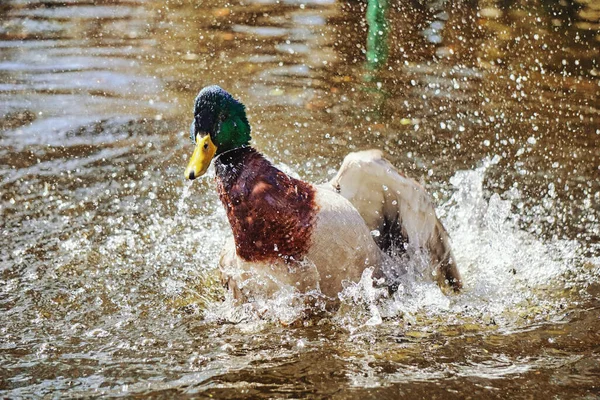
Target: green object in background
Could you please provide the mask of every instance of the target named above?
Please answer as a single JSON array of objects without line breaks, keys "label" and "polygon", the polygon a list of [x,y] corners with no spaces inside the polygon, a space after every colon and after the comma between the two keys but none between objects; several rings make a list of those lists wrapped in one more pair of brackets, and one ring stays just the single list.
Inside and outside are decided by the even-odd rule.
[{"label": "green object in background", "polygon": [[367,10],[366,17],[368,25],[367,50],[367,68],[370,70],[376,70],[386,63],[388,56],[389,49],[388,44],[388,40],[389,25],[386,18],[389,5],[388,0],[369,0]]},{"label": "green object in background", "polygon": [[389,5],[388,0],[369,0],[366,14],[366,18],[368,26],[367,45],[367,60],[363,77],[364,82],[371,83],[377,82],[377,85],[367,85],[362,89],[377,95],[374,99],[372,112],[370,114],[371,118],[378,119],[382,116],[382,110],[389,95],[379,82],[378,72],[387,62],[389,51],[388,35],[389,31],[389,24],[387,20],[387,16]]}]

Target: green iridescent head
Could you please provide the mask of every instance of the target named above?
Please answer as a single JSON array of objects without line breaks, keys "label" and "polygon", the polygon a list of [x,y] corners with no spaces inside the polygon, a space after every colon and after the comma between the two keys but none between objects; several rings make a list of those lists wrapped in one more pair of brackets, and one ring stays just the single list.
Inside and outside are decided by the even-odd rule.
[{"label": "green iridescent head", "polygon": [[213,157],[227,151],[242,147],[247,146],[251,138],[251,129],[246,116],[244,105],[219,86],[214,85],[203,88],[195,99],[194,110],[194,120],[191,125],[190,136],[196,147],[185,173],[186,178],[193,179],[204,174],[208,168]]}]

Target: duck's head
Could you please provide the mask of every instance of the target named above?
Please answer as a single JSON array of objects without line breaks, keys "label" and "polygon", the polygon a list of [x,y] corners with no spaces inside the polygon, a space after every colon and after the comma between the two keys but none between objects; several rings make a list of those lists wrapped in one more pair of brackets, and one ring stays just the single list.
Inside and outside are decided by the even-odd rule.
[{"label": "duck's head", "polygon": [[191,125],[190,136],[196,146],[185,172],[185,177],[192,180],[205,174],[213,158],[224,152],[248,145],[251,138],[250,133],[251,129],[246,116],[244,105],[219,86],[214,85],[203,88],[195,99],[194,110],[194,119]]}]

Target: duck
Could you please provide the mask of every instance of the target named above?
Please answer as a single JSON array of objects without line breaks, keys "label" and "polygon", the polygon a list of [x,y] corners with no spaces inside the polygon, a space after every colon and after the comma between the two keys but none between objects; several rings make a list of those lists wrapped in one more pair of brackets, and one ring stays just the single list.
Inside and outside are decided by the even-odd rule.
[{"label": "duck", "polygon": [[190,137],[195,146],[184,173],[186,179],[193,180],[206,174],[210,165],[214,164],[216,188],[231,228],[231,235],[224,245],[219,262],[221,281],[238,302],[251,302],[272,297],[284,289],[303,294],[317,294],[326,300],[328,307],[335,308],[339,301],[339,294],[350,284],[359,282],[367,271],[375,285],[394,290],[408,273],[405,257],[417,254],[426,255],[421,277],[436,282],[445,293],[461,291],[462,281],[450,244],[449,235],[437,216],[431,199],[424,187],[395,168],[379,150],[367,150],[350,153],[344,159],[339,170],[329,182],[317,186],[293,177],[279,169],[251,145],[251,129],[244,105],[221,87],[214,85],[203,88],[195,98]]}]

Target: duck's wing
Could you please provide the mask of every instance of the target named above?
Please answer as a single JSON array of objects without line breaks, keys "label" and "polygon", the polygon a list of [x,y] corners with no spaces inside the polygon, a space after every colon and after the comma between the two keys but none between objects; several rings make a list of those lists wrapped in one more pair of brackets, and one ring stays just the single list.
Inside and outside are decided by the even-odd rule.
[{"label": "duck's wing", "polygon": [[431,265],[440,284],[448,285],[457,291],[462,287],[461,278],[452,253],[447,232],[437,217],[429,195],[421,185],[400,173],[391,163],[384,158],[380,150],[368,150],[347,154],[340,169],[334,178],[324,186],[337,192],[350,201],[358,211],[371,231],[375,231],[374,239],[383,251],[389,254],[401,252],[408,246],[427,249],[431,258]]}]

